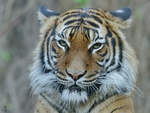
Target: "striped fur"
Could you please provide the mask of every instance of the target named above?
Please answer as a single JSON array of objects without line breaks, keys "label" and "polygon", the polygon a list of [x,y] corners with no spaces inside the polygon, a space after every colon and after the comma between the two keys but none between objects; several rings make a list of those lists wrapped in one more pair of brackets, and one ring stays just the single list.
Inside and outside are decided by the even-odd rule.
[{"label": "striped fur", "polygon": [[[115,13],[105,11],[101,9],[96,9],[88,8],[86,9],[80,9],[70,10],[61,14],[55,13],[49,10],[43,9],[39,12],[40,17],[38,18],[42,21],[41,30],[41,39],[39,44],[35,52],[35,57],[33,67],[32,67],[30,76],[31,80],[31,86],[34,94],[41,95],[45,99],[49,101],[52,106],[57,109],[60,109],[59,113],[89,113],[90,107],[94,105],[95,102],[99,103],[106,100],[112,96],[117,95],[130,95],[133,90],[135,86],[137,66],[137,61],[134,52],[127,42],[122,32],[120,30],[129,26],[131,20],[129,14],[126,16],[120,16]],[[79,108],[82,104],[83,108]],[[46,15],[43,14],[47,11]],[[128,11],[126,8],[124,11]],[[122,11],[118,11],[119,13]]]}]

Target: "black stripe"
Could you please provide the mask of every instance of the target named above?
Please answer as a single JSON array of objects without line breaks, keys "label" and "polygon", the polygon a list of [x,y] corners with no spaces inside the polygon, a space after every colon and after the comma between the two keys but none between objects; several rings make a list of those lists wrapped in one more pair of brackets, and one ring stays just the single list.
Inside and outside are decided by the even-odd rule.
[{"label": "black stripe", "polygon": [[119,61],[122,62],[123,56],[123,43],[120,36],[114,31],[112,31],[117,37],[118,39],[119,51],[120,52],[119,57]]},{"label": "black stripe", "polygon": [[44,36],[44,39],[41,46],[41,50],[40,57],[43,69],[43,72],[47,73],[51,70],[47,70],[45,67],[45,63],[44,58],[45,56],[44,55],[45,51],[44,46],[46,39],[47,35],[48,36],[50,29],[48,30],[47,31]]},{"label": "black stripe", "polygon": [[[96,85],[98,84],[93,84],[95,85],[86,87],[86,91],[89,98],[91,96],[95,94],[96,94],[96,93],[99,88],[99,87],[101,84]],[[98,85],[99,85],[99,86],[98,87]]]},{"label": "black stripe", "polygon": [[84,30],[83,30],[85,38],[88,40],[90,39],[89,33],[89,29],[85,29],[84,27]]},{"label": "black stripe", "polygon": [[58,73],[64,76],[67,76],[65,74],[59,71],[57,71]]},{"label": "black stripe", "polygon": [[56,54],[57,54],[56,49],[55,50],[54,46],[52,46],[52,51]]},{"label": "black stripe", "polygon": [[57,25],[56,26],[57,22],[56,24],[57,19],[55,22],[55,24],[50,35],[51,36],[55,35],[56,33],[55,34],[56,30],[55,32]]},{"label": "black stripe", "polygon": [[85,27],[83,28],[84,30],[82,31],[84,31],[86,39],[89,40],[90,38],[89,32],[89,28]]},{"label": "black stripe", "polygon": [[87,113],[90,113],[91,112],[94,107],[95,109],[95,107],[97,104],[97,102],[93,102],[95,103],[92,105]]},{"label": "black stripe", "polygon": [[[110,69],[108,68],[115,64],[115,60],[116,50],[115,49],[116,43],[114,38],[111,38],[111,42],[112,50],[114,52],[110,53],[114,55],[111,57],[113,57],[109,66],[105,68],[107,69],[105,70]],[[109,71],[108,72],[108,73],[112,71],[113,70],[115,70],[113,69]],[[110,57],[109,58],[110,60]]]},{"label": "black stripe", "polygon": [[40,94],[45,100],[46,101],[47,101],[49,105],[53,107],[58,113],[63,113],[62,109],[61,109],[48,100],[45,95],[41,94]]},{"label": "black stripe", "polygon": [[106,51],[102,54],[100,54],[100,56],[105,57],[108,51],[107,52],[107,48]]},{"label": "black stripe", "polygon": [[42,65],[45,65],[44,58],[44,46],[45,38],[41,46],[41,50],[40,57]]},{"label": "black stripe", "polygon": [[104,61],[104,57],[103,59],[99,60],[99,62],[103,62]]},{"label": "black stripe", "polygon": [[101,24],[103,24],[102,20],[96,16],[94,15],[89,15],[92,16],[94,19],[95,20]]},{"label": "black stripe", "polygon": [[58,63],[59,62],[54,62],[53,60],[54,65],[55,67]]},{"label": "black stripe", "polygon": [[[86,83],[91,82],[95,80],[96,80],[96,78],[94,79],[88,80],[84,80],[84,82],[88,82]],[[87,77],[90,78],[91,78],[97,74],[92,74]]]},{"label": "black stripe", "polygon": [[74,14],[78,13],[79,15],[80,11],[73,11],[71,12],[67,12],[60,16],[66,16],[67,15]]},{"label": "black stripe", "polygon": [[[99,13],[91,11],[90,12],[90,13],[95,14],[103,18],[105,17]],[[99,12],[101,10],[96,9],[98,10],[94,9],[95,10]]]},{"label": "black stripe", "polygon": [[65,17],[64,17],[63,21],[64,21],[69,18],[73,17],[77,17],[78,16],[82,18],[86,18],[90,16],[86,13],[78,12],[74,13],[76,14],[69,14]]},{"label": "black stripe", "polygon": [[60,79],[60,80],[67,81],[66,79],[62,78],[59,76],[56,77]]},{"label": "black stripe", "polygon": [[101,67],[105,67],[97,62],[96,63],[97,65]]},{"label": "black stripe", "polygon": [[63,84],[59,84],[58,82],[57,86],[58,84],[57,90],[60,92],[58,93],[62,93],[65,87]]},{"label": "black stripe", "polygon": [[45,52],[44,45],[46,38],[45,38],[42,44],[41,49],[40,58],[42,66],[40,67],[43,67],[42,70],[44,73],[48,73],[52,71],[51,69],[47,69],[45,66],[44,56],[45,58],[44,54]]},{"label": "black stripe", "polygon": [[90,21],[86,21],[87,23],[94,27],[99,28],[99,27],[100,26],[95,23]]},{"label": "black stripe", "polygon": [[81,16],[79,17],[84,18],[91,17],[92,18],[101,24],[104,23],[100,20],[101,19],[94,15],[89,15],[86,13],[78,13],[80,14],[75,14],[66,16],[63,20],[64,21],[72,17],[74,17]]},{"label": "black stripe", "polygon": [[90,39],[89,34],[88,33],[84,33],[85,38],[88,40]]},{"label": "black stripe", "polygon": [[118,41],[119,45],[118,43],[119,47],[119,52],[120,50],[119,58],[120,62],[122,62],[123,56],[122,51],[123,53],[123,44],[121,39],[118,35]]},{"label": "black stripe", "polygon": [[[74,27],[71,29],[70,35],[69,33],[70,39],[72,39],[77,29]],[[74,32],[73,33],[73,31],[74,31]]]},{"label": "black stripe", "polygon": [[[97,74],[91,74],[86,77],[86,78],[90,78],[95,76]],[[87,83],[89,80],[86,80]]]},{"label": "black stripe", "polygon": [[50,41],[50,37],[48,37],[47,42],[47,46],[46,44],[47,48],[47,55],[48,59],[47,57],[48,61],[48,63],[51,67],[50,59],[48,58],[50,58],[49,53],[50,52],[49,48],[50,50],[49,45]]},{"label": "black stripe", "polygon": [[78,14],[75,14],[69,15],[63,18],[63,21],[67,20],[69,18],[79,16],[81,15],[77,13]]},{"label": "black stripe", "polygon": [[109,27],[106,27],[107,31],[106,37],[112,37],[112,33],[110,31]]},{"label": "black stripe", "polygon": [[110,65],[108,66],[111,66],[115,64],[115,59],[116,51],[115,46],[116,48],[116,42],[114,38],[111,38],[111,44],[113,51],[113,58]]},{"label": "black stripe", "polygon": [[75,19],[68,21],[64,24],[66,25],[73,24],[71,23],[77,22],[81,22],[83,20],[79,19]]},{"label": "black stripe", "polygon": [[85,30],[92,30],[92,31],[97,33],[98,35],[98,31],[92,28],[84,27]]},{"label": "black stripe", "polygon": [[74,28],[74,27],[78,30],[80,26],[78,25],[74,26],[68,26],[63,29],[62,33],[64,34],[65,30]]},{"label": "black stripe", "polygon": [[115,47],[116,45],[115,37],[114,39],[112,36],[111,41],[112,47]]},{"label": "black stripe", "polygon": [[95,39],[95,43],[99,38],[99,37],[98,35]]},{"label": "black stripe", "polygon": [[49,54],[50,50],[49,46],[50,42],[50,38],[53,38],[51,37],[55,35],[56,25],[56,20],[55,23],[54,28],[53,28],[51,33],[47,40],[47,55],[48,59],[47,57],[48,61],[48,63],[52,68],[52,65],[50,61],[50,57]]},{"label": "black stripe", "polygon": [[44,73],[48,73],[52,71],[53,70],[44,68]]},{"label": "black stripe", "polygon": [[121,109],[125,107],[126,106],[121,106],[119,107],[118,107],[112,110],[110,113],[114,113],[116,111]]},{"label": "black stripe", "polygon": [[47,31],[44,36],[45,39],[47,37],[50,30],[51,29],[47,30]]},{"label": "black stripe", "polygon": [[110,95],[106,95],[106,97],[104,97],[104,98],[97,101],[97,99],[93,104],[89,109],[87,113],[89,113],[99,104],[100,104],[111,97],[117,95],[119,93],[115,92]]}]

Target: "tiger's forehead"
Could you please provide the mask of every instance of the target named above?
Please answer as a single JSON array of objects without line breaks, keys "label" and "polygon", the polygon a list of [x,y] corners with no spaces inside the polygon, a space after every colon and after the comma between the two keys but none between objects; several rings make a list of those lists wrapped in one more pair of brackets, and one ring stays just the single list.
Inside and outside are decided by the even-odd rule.
[{"label": "tiger's forehead", "polygon": [[106,11],[99,8],[100,9],[96,8],[78,8],[80,9],[75,9],[69,10],[61,14],[60,17],[65,17],[70,15],[77,14],[81,16],[82,17],[88,17],[90,15],[95,14],[101,16],[103,19],[104,15],[104,14]]},{"label": "tiger's forehead", "polygon": [[79,30],[80,27],[82,31],[81,31],[85,36],[85,38],[89,38],[93,41],[98,39],[99,36],[101,38],[105,36],[106,32],[106,28],[104,26],[104,19],[103,21],[104,14],[104,10],[98,9],[87,8],[85,9],[78,9],[70,10],[66,12],[61,14],[58,20],[58,22],[57,31],[62,35],[67,38],[70,35]]},{"label": "tiger's forehead", "polygon": [[81,25],[79,24],[84,24],[85,26],[85,24],[89,25],[89,27],[99,28],[101,26],[98,24],[104,24],[104,11],[100,9],[85,8],[83,9],[77,9],[66,11],[66,12],[61,14],[59,17],[59,23],[63,23],[65,25],[76,24]]},{"label": "tiger's forehead", "polygon": [[100,38],[102,38],[101,34],[100,36],[99,33],[97,30],[88,28],[89,27],[81,26],[70,26],[72,27],[67,27],[67,28],[62,30],[62,32],[58,35],[61,35],[62,38],[66,38],[67,39],[74,37],[74,35],[76,35],[78,33],[82,34],[86,40],[96,41],[97,40]]}]

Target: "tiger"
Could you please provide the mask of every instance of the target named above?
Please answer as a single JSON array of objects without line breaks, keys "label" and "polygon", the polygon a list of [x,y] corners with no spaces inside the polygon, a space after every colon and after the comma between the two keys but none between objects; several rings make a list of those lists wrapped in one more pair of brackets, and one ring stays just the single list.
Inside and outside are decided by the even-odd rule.
[{"label": "tiger", "polygon": [[138,63],[138,61],[134,50],[126,40],[123,30],[129,28],[131,24],[132,20],[132,12],[130,8],[122,8],[117,10],[109,11],[104,10],[99,8],[86,8],[72,9],[61,13],[47,8],[45,6],[41,6],[38,12],[38,17],[40,24],[40,37],[39,42],[34,52],[34,57],[30,75],[30,84],[32,91],[33,95],[37,95],[37,100],[34,113],[134,113],[134,108],[132,96],[136,86],[136,78]]}]

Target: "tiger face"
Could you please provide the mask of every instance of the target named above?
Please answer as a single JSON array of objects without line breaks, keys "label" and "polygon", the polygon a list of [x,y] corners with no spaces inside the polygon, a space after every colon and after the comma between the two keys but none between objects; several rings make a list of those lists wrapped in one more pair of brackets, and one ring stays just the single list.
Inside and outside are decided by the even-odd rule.
[{"label": "tiger face", "polygon": [[[39,14],[40,19],[42,24],[41,33],[41,41],[37,49],[35,60],[32,70],[31,77],[31,84],[32,88],[35,93],[48,93],[52,94],[53,91],[58,92],[58,94],[63,101],[70,102],[86,102],[91,96],[96,95],[104,99],[106,95],[110,95],[116,93],[128,92],[132,90],[134,85],[133,85],[135,80],[134,76],[136,69],[134,70],[132,65],[136,63],[132,57],[135,57],[130,47],[127,43],[120,29],[125,28],[129,25],[131,13],[130,9],[126,8],[119,10],[120,11],[109,12],[99,9],[80,9],[70,10],[64,13],[60,14],[53,11],[49,10],[44,7],[41,7]],[[131,58],[127,57],[129,56],[124,53],[130,54]]]},{"label": "tiger face", "polygon": [[67,92],[69,96],[66,98],[71,97],[76,93],[75,97],[76,96],[80,97],[80,95],[84,95],[82,93],[85,95],[84,99],[87,99],[87,95],[92,95],[90,94],[97,90],[95,89],[94,91],[93,87],[98,89],[100,87],[100,83],[98,82],[98,78],[103,77],[102,72],[104,68],[101,62],[100,61],[104,60],[103,54],[104,55],[107,49],[106,48],[104,39],[98,39],[99,36],[97,31],[92,30],[87,32],[88,28],[81,25],[77,27],[75,26],[69,28],[60,34],[58,32],[58,35],[52,43],[52,48],[53,48],[56,59],[54,60],[58,63],[54,63],[56,68],[58,69],[57,73],[58,81],[60,81],[60,83],[64,88],[64,90],[60,89],[62,90],[62,94],[65,93],[64,96],[65,98]]}]

